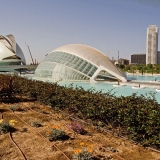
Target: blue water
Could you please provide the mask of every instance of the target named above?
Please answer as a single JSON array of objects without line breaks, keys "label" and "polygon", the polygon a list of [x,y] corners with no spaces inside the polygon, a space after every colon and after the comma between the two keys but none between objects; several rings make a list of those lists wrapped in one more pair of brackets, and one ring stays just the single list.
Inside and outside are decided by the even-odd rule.
[{"label": "blue water", "polygon": [[[58,84],[62,86],[66,86],[67,87],[72,84],[73,84],[73,87],[80,86],[84,88],[86,90],[93,88],[97,91],[102,91],[104,93],[108,93],[106,92],[111,91],[112,94],[113,92],[115,96],[129,96],[133,94],[133,93],[137,93],[137,95],[141,95],[141,94],[150,96],[149,95],[149,93],[153,92],[156,93],[155,96],[156,99],[159,104],[160,104],[160,92],[156,92],[156,87],[154,88],[147,88],[133,89],[131,85],[122,86],[118,87],[114,87],[113,84],[111,84],[103,82],[92,83],[90,82],[59,82]],[[136,81],[136,80],[141,81],[155,81],[155,78],[157,82],[160,82],[160,74],[159,76],[155,75],[151,76],[144,76],[138,75],[140,76],[134,75],[128,75],[127,78],[128,79]],[[32,79],[31,76],[30,79]]]},{"label": "blue water", "polygon": [[125,85],[127,86],[114,87],[113,84],[111,84],[100,82],[95,83],[85,82],[73,82],[75,83],[67,82],[60,82],[59,85],[68,87],[69,85],[73,84],[73,87],[80,86],[82,87],[86,90],[93,88],[97,91],[102,91],[104,93],[108,93],[106,92],[111,91],[112,94],[113,92],[115,96],[129,96],[133,94],[133,93],[137,93],[137,95],[141,95],[142,94],[146,96],[147,94],[149,97],[149,93],[154,92],[156,93],[155,96],[156,99],[159,104],[160,104],[160,92],[156,92],[155,88],[145,88],[137,89],[133,89],[132,86],[129,86]]},{"label": "blue water", "polygon": [[133,80],[146,81],[155,81],[155,80],[159,82],[160,82],[160,76],[155,75],[151,76],[153,75],[149,76],[137,75],[127,75],[127,79],[129,80]]}]

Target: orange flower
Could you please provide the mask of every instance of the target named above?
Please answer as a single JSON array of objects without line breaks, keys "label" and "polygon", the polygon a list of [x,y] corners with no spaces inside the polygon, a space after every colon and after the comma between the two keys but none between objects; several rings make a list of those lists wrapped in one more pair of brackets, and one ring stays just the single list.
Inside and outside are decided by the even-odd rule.
[{"label": "orange flower", "polygon": [[82,142],[81,141],[80,146],[84,146],[84,142]]},{"label": "orange flower", "polygon": [[52,126],[52,128],[57,129],[59,127],[57,126]]},{"label": "orange flower", "polygon": [[93,144],[89,144],[91,145],[88,145],[89,148],[93,148]]},{"label": "orange flower", "polygon": [[77,150],[75,148],[74,153],[77,154]]},{"label": "orange flower", "polygon": [[79,149],[77,150],[78,154],[81,153],[81,149]]},{"label": "orange flower", "polygon": [[91,153],[93,151],[90,149],[88,149],[88,152]]},{"label": "orange flower", "polygon": [[73,153],[77,154],[81,153],[81,149],[78,149],[73,151],[75,152]]},{"label": "orange flower", "polygon": [[50,126],[50,124],[48,124],[47,127],[48,129]]},{"label": "orange flower", "polygon": [[78,149],[74,150],[74,153],[77,154],[81,153],[81,149]]}]

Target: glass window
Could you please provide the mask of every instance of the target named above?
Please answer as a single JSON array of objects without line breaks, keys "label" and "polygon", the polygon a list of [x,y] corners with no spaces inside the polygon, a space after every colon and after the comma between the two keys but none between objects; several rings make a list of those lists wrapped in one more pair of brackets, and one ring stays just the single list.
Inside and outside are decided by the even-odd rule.
[{"label": "glass window", "polygon": [[[41,76],[45,77],[47,76],[51,77],[53,73],[53,76],[54,74],[56,80],[61,77],[61,78],[71,80],[89,80],[89,77],[85,76],[84,74],[86,74],[91,77],[97,69],[98,68],[94,66],[90,63],[77,56],[64,52],[53,52],[46,56],[46,57],[44,61],[39,65],[35,72],[36,76],[38,75]],[[80,72],[82,72],[83,73],[82,75]],[[78,70],[79,72],[77,72]],[[69,67],[71,68],[68,68]],[[73,70],[74,69],[76,70]]]},{"label": "glass window", "polygon": [[78,69],[78,71],[82,72],[88,63],[86,63],[88,62],[84,60],[81,65]]}]

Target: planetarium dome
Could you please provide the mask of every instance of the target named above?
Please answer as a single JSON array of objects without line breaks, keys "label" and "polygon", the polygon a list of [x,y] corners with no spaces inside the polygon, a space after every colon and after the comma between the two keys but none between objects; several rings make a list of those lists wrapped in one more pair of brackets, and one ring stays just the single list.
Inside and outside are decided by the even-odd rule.
[{"label": "planetarium dome", "polygon": [[126,82],[127,81],[125,77],[118,69],[110,60],[106,55],[96,49],[89,46],[84,45],[80,44],[70,44],[58,48],[54,50],[46,56],[44,60],[40,63],[35,71],[35,78],[47,78],[51,79],[56,82],[57,81],[89,81],[104,80],[115,81],[120,80],[118,81]]}]

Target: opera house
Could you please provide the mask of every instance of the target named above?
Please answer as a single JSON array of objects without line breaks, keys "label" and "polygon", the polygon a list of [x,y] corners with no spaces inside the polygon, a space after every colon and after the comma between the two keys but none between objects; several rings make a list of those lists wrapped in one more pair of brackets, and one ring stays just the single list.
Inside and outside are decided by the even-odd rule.
[{"label": "opera house", "polygon": [[106,55],[96,49],[89,46],[84,45],[80,44],[70,44],[58,48],[54,50],[46,56],[44,60],[40,63],[35,71],[35,78],[44,78],[51,79],[55,82],[60,81],[96,81],[100,80],[113,81],[120,81],[125,82],[127,81],[125,77],[118,69],[110,60]]},{"label": "opera house", "polygon": [[10,34],[11,35],[4,36],[0,35],[0,71],[7,71],[14,72],[16,71],[14,67],[9,67],[7,66],[16,65],[25,65],[26,63],[26,61],[23,53],[21,49],[17,43],[16,42],[14,36]]}]

